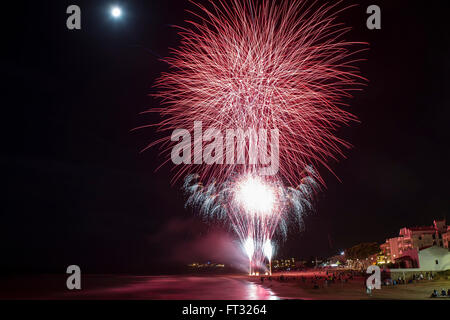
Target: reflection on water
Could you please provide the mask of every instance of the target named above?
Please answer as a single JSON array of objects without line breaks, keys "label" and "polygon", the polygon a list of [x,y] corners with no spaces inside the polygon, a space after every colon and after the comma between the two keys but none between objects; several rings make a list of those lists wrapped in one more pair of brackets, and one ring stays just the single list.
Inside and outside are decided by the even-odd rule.
[{"label": "reflection on water", "polygon": [[219,300],[235,299],[242,300],[255,300],[278,299],[271,290],[238,277],[224,276],[165,276],[149,277],[145,276],[141,277],[137,276],[109,276],[101,278],[92,277],[91,279],[87,280],[89,285],[84,287],[86,289],[76,292],[68,292],[61,298],[104,299],[173,299],[178,300],[187,299],[202,300],[206,299]]},{"label": "reflection on water", "polygon": [[247,286],[247,291],[248,289],[247,297],[243,299],[254,300],[261,300],[265,299],[272,300],[278,300],[279,298],[273,294],[274,293],[270,290],[258,285],[248,281]]}]

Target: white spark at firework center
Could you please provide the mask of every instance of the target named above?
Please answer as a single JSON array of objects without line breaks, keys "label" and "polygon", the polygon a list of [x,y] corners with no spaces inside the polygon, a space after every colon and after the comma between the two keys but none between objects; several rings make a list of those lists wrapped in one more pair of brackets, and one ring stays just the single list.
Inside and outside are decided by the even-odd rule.
[{"label": "white spark at firework center", "polygon": [[263,246],[263,251],[266,257],[270,260],[272,259],[273,249],[272,245],[271,244],[270,240],[266,240],[266,241]]},{"label": "white spark at firework center", "polygon": [[274,189],[268,184],[259,178],[251,176],[247,176],[241,181],[237,183],[236,198],[237,202],[249,213],[264,214],[269,214],[273,211],[275,203],[276,198]]},{"label": "white spark at firework center", "polygon": [[249,260],[252,260],[252,258],[254,251],[254,243],[252,238],[247,238],[247,239],[244,244],[244,249],[246,253],[249,258]]}]

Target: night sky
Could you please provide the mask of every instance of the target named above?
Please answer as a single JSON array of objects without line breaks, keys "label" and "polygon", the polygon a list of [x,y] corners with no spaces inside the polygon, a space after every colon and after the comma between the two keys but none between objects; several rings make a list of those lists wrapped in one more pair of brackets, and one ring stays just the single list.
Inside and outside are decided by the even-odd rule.
[{"label": "night sky", "polygon": [[[157,0],[116,2],[114,1],[41,1],[9,3],[2,14],[2,53],[1,64],[3,81],[1,162],[3,182],[0,227],[0,272],[64,272],[68,264],[78,264],[83,271],[107,273],[112,272],[139,273],[172,272],[188,261],[212,259],[227,263],[232,260],[228,244],[232,235],[219,226],[205,224],[189,209],[184,209],[184,198],[179,185],[170,185],[171,165],[154,172],[163,160],[156,149],[139,152],[158,136],[152,128],[130,133],[131,128],[161,120],[157,115],[138,115],[151,107],[159,107],[159,102],[148,95],[157,76],[169,68],[159,59],[168,55],[170,47],[177,47],[179,37],[172,25],[186,25],[183,20],[191,17],[185,10],[195,8],[189,1]],[[402,226],[431,225],[433,219],[448,216],[450,201],[448,186],[450,179],[448,143],[449,138],[450,100],[450,28],[443,2],[429,1],[419,4],[397,1],[361,1],[341,16],[341,20],[354,29],[347,35],[347,40],[370,42],[370,50],[362,55],[367,61],[360,63],[362,73],[369,81],[363,91],[355,93],[348,110],[357,115],[360,121],[339,131],[338,136],[350,142],[354,147],[346,153],[347,158],[331,165],[338,179],[324,168],[319,168],[328,186],[318,197],[314,211],[305,218],[303,230],[293,227],[287,241],[279,245],[278,256],[306,257],[331,255],[360,242],[384,240],[397,234]],[[82,30],[70,32],[66,27],[66,7],[71,4],[80,5],[82,13]],[[366,29],[366,7],[377,3],[382,9],[382,30]],[[113,4],[120,4],[125,14],[120,21],[112,21],[108,9]]]}]

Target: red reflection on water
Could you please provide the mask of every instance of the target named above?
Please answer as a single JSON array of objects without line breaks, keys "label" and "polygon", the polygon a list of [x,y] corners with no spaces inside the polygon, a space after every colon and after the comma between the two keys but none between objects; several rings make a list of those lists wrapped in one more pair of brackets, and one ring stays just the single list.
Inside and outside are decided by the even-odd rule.
[{"label": "red reflection on water", "polygon": [[203,277],[197,276],[160,276],[156,277],[122,276],[120,281],[114,276],[110,276],[114,278],[116,285],[107,288],[108,277],[105,277],[101,282],[105,282],[103,286],[101,283],[96,284],[97,289],[83,289],[77,292],[69,292],[62,298],[99,299],[157,299],[180,300],[188,299],[199,300],[226,300],[230,299],[245,300],[255,300],[278,299],[271,290],[238,277],[218,276]]}]

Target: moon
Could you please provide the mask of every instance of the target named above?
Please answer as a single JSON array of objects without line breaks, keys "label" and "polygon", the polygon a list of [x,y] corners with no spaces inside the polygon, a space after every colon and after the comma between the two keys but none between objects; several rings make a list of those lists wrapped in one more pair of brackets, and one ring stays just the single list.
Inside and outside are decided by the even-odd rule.
[{"label": "moon", "polygon": [[122,15],[122,11],[120,7],[114,6],[113,8],[112,6],[111,13],[112,17],[117,18],[118,18]]}]

